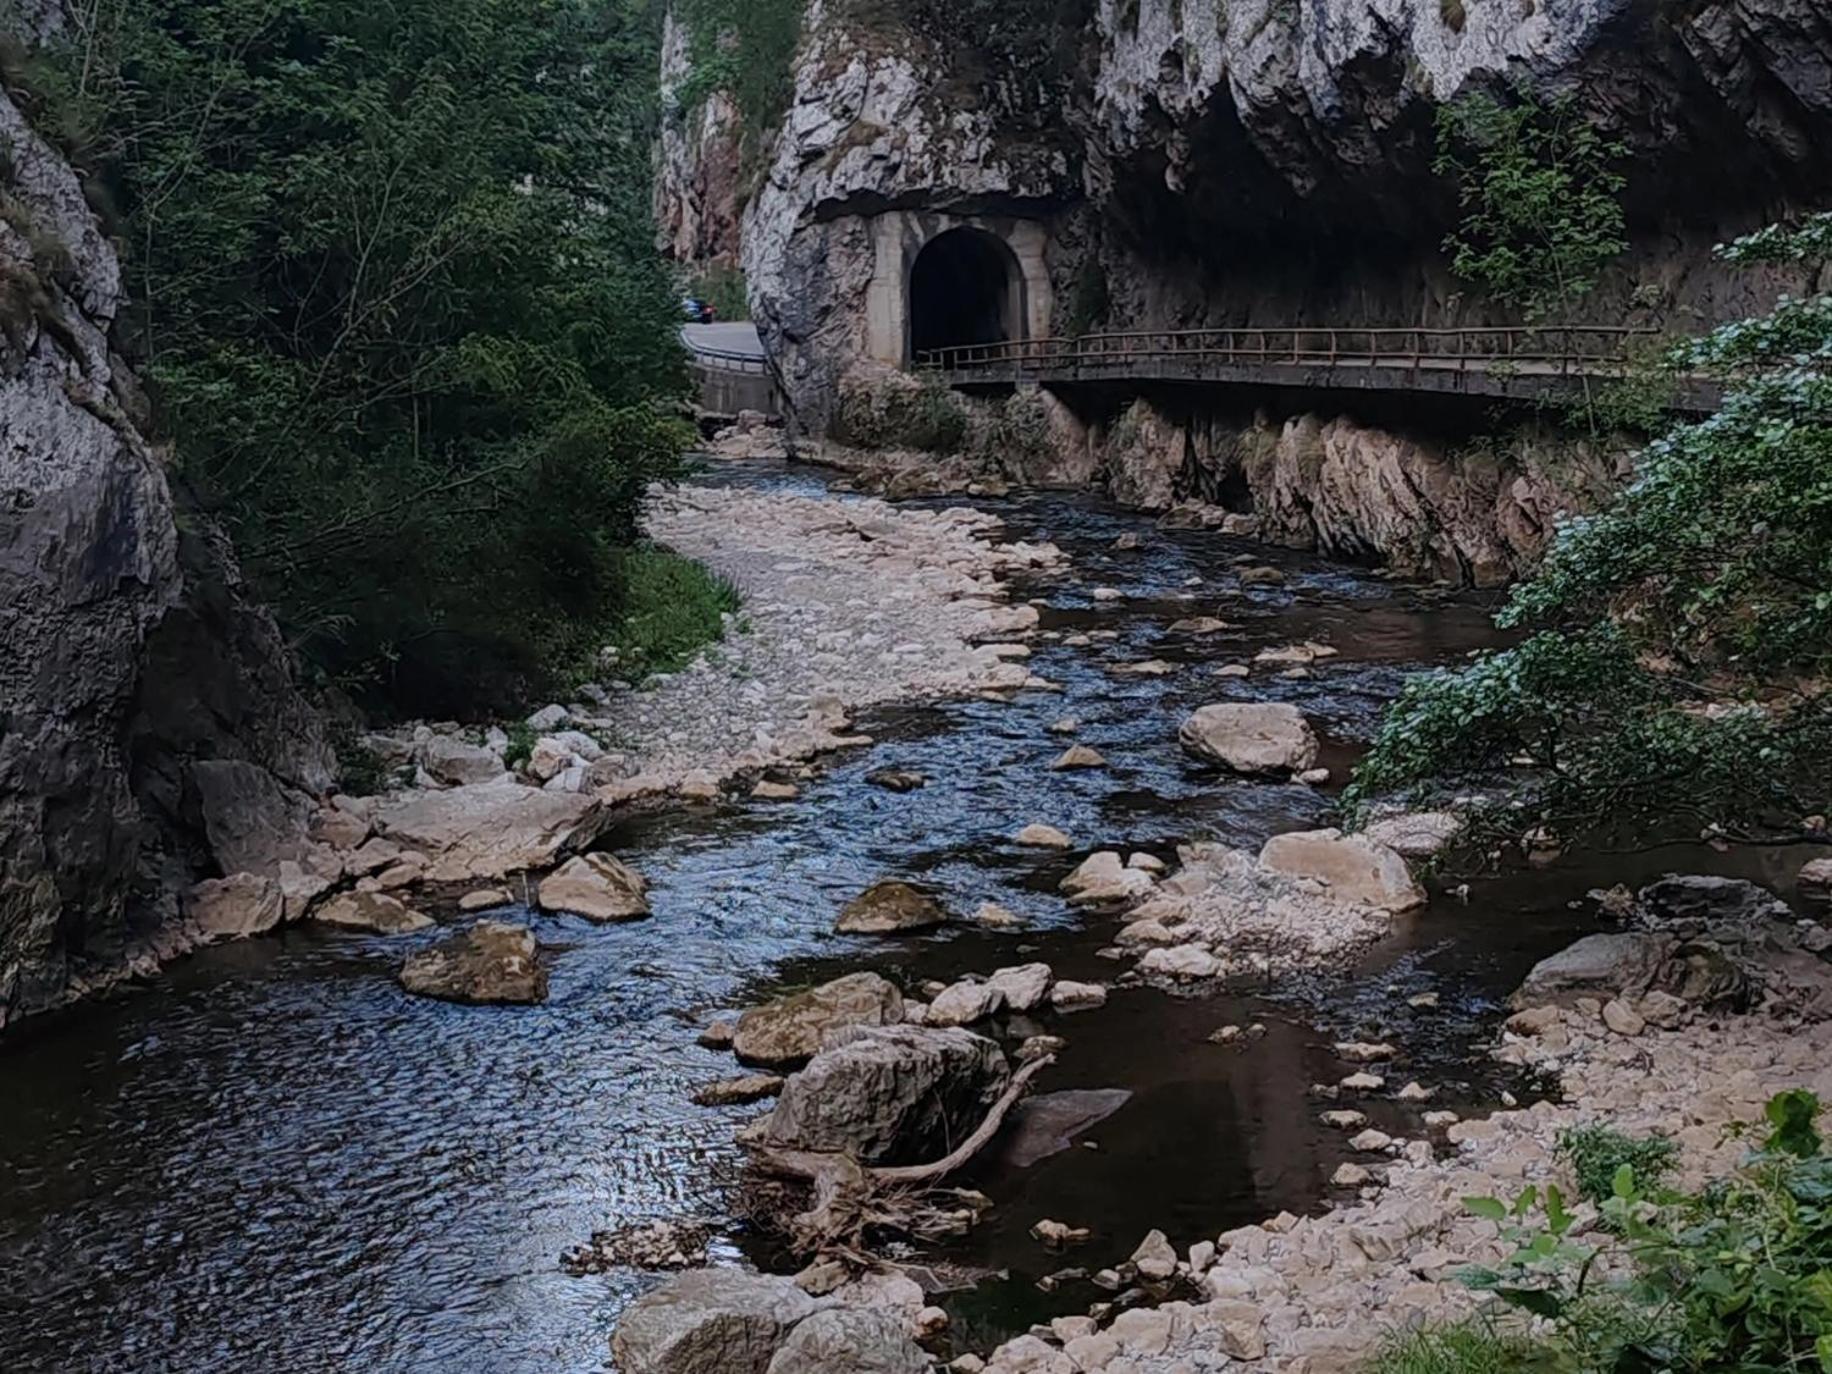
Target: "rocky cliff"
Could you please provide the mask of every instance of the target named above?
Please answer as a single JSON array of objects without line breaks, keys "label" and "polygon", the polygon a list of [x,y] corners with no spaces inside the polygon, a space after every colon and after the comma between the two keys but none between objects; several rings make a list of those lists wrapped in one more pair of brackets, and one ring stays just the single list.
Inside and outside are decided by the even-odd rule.
[{"label": "rocky cliff", "polygon": [[0,451],[0,831],[0,1025],[107,980],[171,945],[179,889],[225,868],[216,850],[250,827],[249,797],[280,815],[303,815],[303,795],[328,789],[331,761],[315,716],[294,688],[285,646],[272,620],[246,598],[227,541],[175,498],[161,454],[146,438],[144,404],[110,337],[124,304],[120,265],[90,212],[77,174],[33,129],[11,97],[0,98]]},{"label": "rocky cliff", "polygon": [[[921,239],[964,221],[1024,222],[1040,231],[1051,331],[1314,322],[1397,325],[1507,322],[1508,316],[1452,278],[1439,244],[1457,216],[1451,189],[1431,172],[1436,107],[1468,91],[1525,92],[1543,101],[1565,98],[1627,148],[1629,248],[1576,318],[1690,330],[1755,310],[1797,283],[1783,274],[1725,270],[1710,254],[1714,243],[1832,192],[1832,13],[1818,0],[1109,0],[1019,0],[1001,7],[960,0],[954,25],[936,24],[933,0],[810,0],[788,108],[774,136],[767,177],[753,191],[733,184],[722,216],[739,219],[754,311],[806,429],[824,434],[846,375],[907,361],[907,338],[877,326],[886,294],[906,290],[884,248],[888,236]],[[667,187],[707,184],[680,140],[664,148],[664,207],[681,201]],[[1398,439],[1443,453],[1453,448],[1424,415]],[[1510,467],[1499,478],[1504,493],[1532,474]],[[1319,426],[1362,418],[1339,410],[1318,416]]]}]

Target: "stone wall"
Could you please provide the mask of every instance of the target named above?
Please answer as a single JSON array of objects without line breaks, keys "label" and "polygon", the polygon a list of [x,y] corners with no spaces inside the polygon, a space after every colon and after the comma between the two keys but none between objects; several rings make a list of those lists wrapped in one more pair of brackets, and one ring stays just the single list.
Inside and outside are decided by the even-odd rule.
[{"label": "stone wall", "polygon": [[93,219],[76,173],[35,133],[12,100],[0,93],[0,141],[8,151],[0,192],[0,638],[0,1009],[0,1026],[117,974],[158,940],[182,886],[221,870],[206,819],[211,806],[197,769],[214,761],[243,763],[276,794],[322,792],[331,784],[331,761],[315,716],[295,690],[284,643],[270,617],[246,598],[231,549],[208,521],[176,500],[160,453],[146,438],[144,404],[109,335],[124,304],[120,264]]}]

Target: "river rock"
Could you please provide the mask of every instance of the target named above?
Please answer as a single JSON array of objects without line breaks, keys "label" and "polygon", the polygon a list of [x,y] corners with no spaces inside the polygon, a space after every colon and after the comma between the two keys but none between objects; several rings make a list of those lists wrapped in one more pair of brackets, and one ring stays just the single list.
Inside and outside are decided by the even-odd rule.
[{"label": "river rock", "polygon": [[1152,1230],[1132,1253],[1131,1260],[1141,1276],[1148,1279],[1161,1281],[1172,1276],[1176,1272],[1177,1255],[1162,1230]]},{"label": "river rock", "polygon": [[1222,965],[1207,949],[1195,944],[1186,944],[1174,947],[1150,949],[1140,961],[1139,967],[1142,973],[1182,980],[1197,980],[1215,977],[1222,971]]},{"label": "river rock", "polygon": [[894,934],[932,929],[946,923],[947,913],[930,894],[906,882],[890,880],[876,883],[846,905],[836,923],[836,930],[842,933],[865,934]]},{"label": "river rock", "polygon": [[875,973],[861,971],[745,1011],[740,1018],[730,1043],[743,1063],[771,1067],[791,1067],[807,1061],[820,1051],[823,1040],[831,1033],[850,1027],[896,1025],[904,1019],[904,1000],[896,987]]},{"label": "river rock", "polygon": [[547,972],[539,960],[534,933],[523,925],[485,921],[424,951],[409,956],[400,970],[400,981],[409,993],[449,1001],[478,1004],[531,1004],[546,1000],[548,981]]},{"label": "river rock", "polygon": [[386,893],[359,891],[341,894],[327,902],[313,914],[317,922],[342,929],[389,935],[407,933],[430,928],[435,924],[430,918]]},{"label": "river rock", "polygon": [[1401,812],[1370,823],[1360,833],[1370,841],[1412,860],[1436,857],[1450,847],[1462,832],[1463,820],[1451,812]]},{"label": "river rock", "polygon": [[1295,877],[1316,879],[1328,884],[1332,898],[1398,913],[1424,905],[1428,898],[1399,854],[1360,835],[1346,836],[1334,829],[1273,836],[1262,849],[1259,862],[1267,869]]},{"label": "river rock", "polygon": [[208,880],[194,885],[185,896],[185,915],[201,941],[207,943],[242,938],[271,931],[280,926],[285,918],[285,900],[279,881],[249,873],[236,873],[224,878]]},{"label": "river rock", "polygon": [[492,750],[450,735],[435,735],[419,748],[419,765],[437,781],[452,785],[464,785],[488,783],[506,772],[504,760]]},{"label": "river rock", "polygon": [[1178,735],[1184,748],[1202,758],[1246,774],[1277,776],[1304,772],[1315,764],[1319,746],[1316,734],[1299,709],[1286,703],[1223,703],[1202,707],[1185,721]]},{"label": "river rock", "polygon": [[1132,900],[1149,894],[1155,886],[1151,875],[1141,870],[1128,868],[1116,851],[1101,851],[1089,857],[1058,885],[1077,904],[1091,905]]},{"label": "river rock", "polygon": [[959,1028],[940,1029],[905,1025],[837,1031],[804,1070],[790,1077],[775,1108],[763,1122],[759,1138],[771,1146],[827,1152],[848,1151],[867,1164],[924,1163],[942,1157],[977,1127],[1009,1078],[1005,1058],[994,1042]]},{"label": "river rock", "polygon": [[608,813],[603,804],[589,797],[536,790],[506,778],[488,783],[414,795],[377,810],[376,827],[394,843],[418,850],[429,857],[428,880],[438,882],[499,879],[517,871],[553,867],[565,854],[590,846],[608,824]]},{"label": "river rock", "polygon": [[905,793],[923,788],[927,780],[925,776],[914,771],[886,768],[872,771],[865,775],[865,781],[875,786],[897,793]]},{"label": "river rock", "polygon": [[1518,1011],[1551,1006],[1572,1006],[1581,997],[1605,1000],[1623,991],[1639,992],[1657,981],[1671,943],[1666,938],[1643,931],[1586,935],[1562,951],[1536,964],[1510,1000]]},{"label": "river rock", "polygon": [[647,881],[636,871],[610,854],[594,853],[574,858],[542,881],[538,889],[538,903],[543,910],[571,913],[602,924],[648,916]]},{"label": "river rock", "polygon": [[514,901],[514,897],[508,890],[500,888],[483,888],[465,894],[459,899],[458,906],[461,912],[469,913],[509,905]]},{"label": "river rock", "polygon": [[1096,750],[1086,745],[1074,745],[1057,757],[1050,766],[1053,771],[1066,771],[1099,769],[1107,767],[1107,760]]},{"label": "river rock", "polygon": [[943,1027],[968,1025],[988,1018],[997,1013],[1004,1004],[1003,991],[992,983],[963,980],[947,988],[932,1000],[924,1024]]},{"label": "river rock", "polygon": [[840,1307],[817,1312],[795,1326],[768,1366],[768,1374],[927,1374],[931,1367],[929,1358],[908,1334],[902,1321],[888,1313],[867,1307]]},{"label": "river rock", "polygon": [[635,1300],[621,1317],[610,1345],[618,1369],[626,1374],[767,1374],[771,1360],[791,1328],[817,1311],[816,1301],[789,1279],[721,1268],[688,1271]]},{"label": "river rock", "polygon": [[1052,969],[1046,964],[1038,962],[996,970],[988,982],[1003,995],[1005,1006],[1014,1012],[1027,1013],[1046,1003],[1053,980]]},{"label": "river rock", "polygon": [[696,1105],[711,1107],[743,1105],[779,1096],[785,1081],[781,1076],[769,1074],[753,1074],[706,1084],[694,1092],[692,1099]]},{"label": "river rock", "polygon": [[1792,913],[1785,903],[1769,890],[1746,880],[1708,875],[1683,875],[1670,874],[1642,888],[1637,895],[1643,910],[1654,920],[1665,922],[1752,922],[1764,920],[1792,921]]},{"label": "river rock", "polygon": [[1107,989],[1099,984],[1063,980],[1059,980],[1052,986],[1050,994],[1050,1004],[1053,1010],[1060,1013],[1066,1013],[1096,1008],[1105,1005],[1108,996]]},{"label": "river rock", "polygon": [[1832,858],[1823,858],[1810,861],[1801,868],[1797,877],[1798,890],[1803,899],[1816,905],[1832,905]]},{"label": "river rock", "polygon": [[1066,850],[1073,847],[1073,842],[1067,834],[1056,828],[1045,824],[1035,823],[1023,827],[1014,837],[1014,842],[1022,846],[1058,850]]}]

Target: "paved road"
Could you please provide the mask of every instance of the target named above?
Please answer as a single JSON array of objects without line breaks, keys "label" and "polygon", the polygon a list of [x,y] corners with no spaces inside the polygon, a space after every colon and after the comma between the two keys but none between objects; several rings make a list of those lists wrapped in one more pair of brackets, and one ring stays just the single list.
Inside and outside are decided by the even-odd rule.
[{"label": "paved road", "polygon": [[748,322],[708,324],[687,324],[682,327],[682,337],[689,349],[695,352],[715,352],[741,355],[761,360],[765,357],[763,346],[755,326]]}]

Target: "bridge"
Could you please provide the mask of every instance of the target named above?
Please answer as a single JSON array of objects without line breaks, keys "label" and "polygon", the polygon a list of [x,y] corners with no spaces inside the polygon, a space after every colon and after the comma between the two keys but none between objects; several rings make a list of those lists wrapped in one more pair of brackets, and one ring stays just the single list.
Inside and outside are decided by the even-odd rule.
[{"label": "bridge", "polygon": [[[1533,327],[1402,328],[1286,326],[1096,333],[1070,338],[1038,338],[962,344],[918,352],[915,363],[957,387],[1156,382],[1456,394],[1528,401],[1577,395],[1626,376],[1637,357],[1664,337],[1659,331],[1629,326],[1537,326]],[[1721,403],[1721,386],[1706,377],[1680,377],[1672,403],[1675,409],[1708,413]]]},{"label": "bridge", "polygon": [[700,388],[700,408],[709,418],[732,419],[745,410],[755,410],[775,418],[781,407],[775,375],[755,325],[747,322],[684,325],[680,333]]}]

